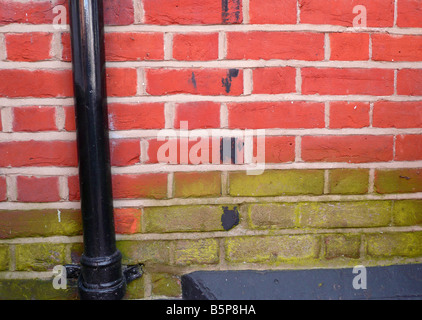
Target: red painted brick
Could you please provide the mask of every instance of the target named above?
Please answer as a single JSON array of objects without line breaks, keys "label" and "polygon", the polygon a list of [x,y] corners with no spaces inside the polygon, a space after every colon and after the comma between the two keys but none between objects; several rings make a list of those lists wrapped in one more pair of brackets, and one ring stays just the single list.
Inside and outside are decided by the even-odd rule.
[{"label": "red painted brick", "polygon": [[218,33],[190,33],[186,34],[175,34],[173,38],[173,58],[177,60],[197,61],[201,61],[214,60],[218,59]]},{"label": "red painted brick", "polygon": [[369,116],[369,112],[370,108],[369,103],[355,102],[331,102],[330,105],[330,128],[359,128],[368,127],[370,123]]},{"label": "red painted brick", "polygon": [[161,173],[155,174],[149,174],[127,175],[115,175],[112,177],[113,191],[113,197],[116,199],[126,199],[149,198],[162,199],[167,197],[167,174]]},{"label": "red painted brick", "polygon": [[[295,159],[295,138],[290,136],[276,137],[278,136],[265,136],[265,163],[278,163],[293,162]],[[257,144],[257,140],[255,137],[254,141],[255,145],[254,146],[254,156],[257,156],[256,152],[258,151]]]},{"label": "red painted brick", "polygon": [[331,33],[330,36],[330,43],[331,55],[330,60],[354,61],[357,60],[369,60],[369,34],[351,33]]},{"label": "red painted brick", "polygon": [[108,105],[109,119],[109,124],[110,130],[120,130],[143,129],[161,129],[165,127],[164,108],[164,104],[160,103],[130,104],[120,104],[116,103]]},{"label": "red painted brick", "polygon": [[397,80],[397,93],[400,95],[411,95],[409,96],[418,95],[422,95],[422,69],[403,69],[398,71]]},{"label": "red painted brick", "polygon": [[359,135],[357,136],[316,136],[318,137],[306,136],[302,137],[302,147],[301,156],[304,161],[311,162],[344,162],[355,163],[376,162],[389,161],[393,160],[393,136],[371,136]]},{"label": "red painted brick", "polygon": [[397,3],[397,27],[413,27],[418,28],[422,27],[422,2],[419,0],[399,0]]},{"label": "red painted brick", "polygon": [[129,25],[134,23],[134,15],[133,0],[104,0],[104,23],[108,25]]},{"label": "red painted brick", "polygon": [[72,57],[71,44],[70,33],[62,33],[61,36],[62,54],[62,60],[67,62],[71,61]]},{"label": "red painted brick", "polygon": [[5,34],[7,57],[8,60],[17,61],[34,61],[47,60],[51,58],[50,52],[52,37],[52,33],[43,33],[32,33],[10,34]]},{"label": "red painted brick", "polygon": [[271,1],[273,0],[250,0],[249,5],[250,24],[296,24],[297,20],[297,1],[295,0]]},{"label": "red painted brick", "polygon": [[[113,189],[113,196],[115,199],[132,198],[155,198],[159,199],[167,197],[167,174],[149,174],[127,175],[113,175],[112,179]],[[69,200],[72,201],[80,201],[79,176],[68,176]]]},{"label": "red painted brick", "polygon": [[[163,141],[159,141],[156,139],[152,139],[148,140],[148,159],[147,163],[181,164],[208,164],[213,163],[213,138],[193,139],[187,142],[187,147],[185,150],[186,140],[183,141],[177,138],[167,138]],[[220,139],[217,140],[216,145],[218,150],[215,150],[216,154],[218,153],[218,160],[214,161],[220,165]],[[164,151],[166,159],[159,159],[159,154]],[[171,151],[167,149],[171,147]]]},{"label": "red painted brick", "polygon": [[296,73],[296,69],[291,67],[282,67],[278,68],[258,68],[253,71],[253,93],[258,94],[272,94],[291,93],[296,91],[295,83]]},{"label": "red painted brick", "polygon": [[400,35],[378,34],[373,34],[372,37],[372,59],[379,61],[422,61],[422,36],[404,36]]},{"label": "red painted brick", "polygon": [[126,166],[135,164],[140,162],[140,143],[139,139],[117,139],[115,140],[111,140],[110,144],[111,162],[112,166]]},{"label": "red painted brick", "polygon": [[324,34],[320,33],[279,32],[272,32],[255,31],[251,32],[227,32],[227,59],[262,59],[266,60],[273,59],[280,59],[287,60],[291,59],[300,60],[316,61],[324,59]]},{"label": "red painted brick", "polygon": [[35,177],[17,176],[17,200],[24,202],[53,202],[60,201],[59,188],[59,177]]},{"label": "red painted brick", "polygon": [[[175,24],[185,25],[194,24],[234,24],[242,22],[242,4],[240,0],[215,1],[216,0],[143,0],[143,7],[145,14],[145,23],[150,24],[168,25]],[[223,5],[226,1],[227,6]]]},{"label": "red painted brick", "polygon": [[7,187],[6,178],[4,177],[0,177],[0,201],[6,201],[7,199]]},{"label": "red painted brick", "polygon": [[69,201],[79,201],[80,199],[80,193],[79,180],[79,176],[75,175],[77,176],[68,176],[68,180],[67,178],[68,183],[69,197],[68,195]]},{"label": "red painted brick", "polygon": [[53,8],[60,3],[58,0],[48,1],[36,1],[22,2],[6,0],[0,0],[0,25],[3,25],[13,23],[38,24],[51,24],[56,14],[53,13]]},{"label": "red painted brick", "polygon": [[105,52],[107,61],[153,60],[162,60],[164,57],[163,33],[126,33],[120,32],[118,33],[105,33]]},{"label": "red painted brick", "polygon": [[[67,1],[58,0],[32,1],[23,2],[6,0],[0,0],[0,25],[12,23],[39,24],[50,24],[54,22],[54,18],[62,12],[54,12],[53,8],[59,5],[64,6],[66,10],[66,22],[69,23],[69,10]],[[134,12],[132,0],[104,0],[104,22],[108,25],[128,25],[134,23]]]},{"label": "red painted brick", "polygon": [[320,69],[314,68],[302,68],[302,94],[309,94],[334,95],[351,95],[355,94],[368,95],[390,95],[394,93],[394,70],[374,69],[332,69],[324,68]]},{"label": "red painted brick", "polygon": [[35,166],[49,166],[70,167],[74,167],[78,165],[77,156],[76,142],[72,141],[16,141],[12,142],[0,142],[0,167],[6,167],[10,166],[14,167]]},{"label": "red painted brick", "polygon": [[422,128],[422,102],[403,102],[385,101],[381,101],[374,104],[373,115],[373,126],[376,127],[388,128],[392,127],[399,128]]},{"label": "red painted brick", "polygon": [[107,95],[111,97],[117,96],[119,97],[132,96],[136,95],[137,89],[137,74],[136,69],[122,68],[110,68],[106,70],[107,91]]},{"label": "red painted brick", "polygon": [[212,102],[195,102],[191,103],[180,104],[176,105],[175,117],[174,124],[174,128],[179,129],[181,121],[187,121],[189,129],[220,128],[220,104]]},{"label": "red painted brick", "polygon": [[218,95],[241,95],[243,92],[243,71],[236,69],[152,69],[146,70],[147,92],[152,95],[181,94]]},{"label": "red painted brick", "polygon": [[353,13],[354,6],[363,5],[367,11],[367,27],[392,27],[394,22],[394,0],[338,0],[334,1],[330,0],[299,0],[300,14],[300,23],[313,24],[323,24],[347,26],[349,27],[353,26],[353,21],[358,15],[358,13]]},{"label": "red painted brick", "polygon": [[32,107],[17,107],[13,108],[13,131],[26,131],[31,132],[44,131],[48,131],[57,130],[55,119],[56,114],[55,107],[40,107],[34,106]]},{"label": "red painted brick", "polygon": [[11,69],[6,69],[4,70],[0,70],[0,77],[2,80],[0,83],[0,97],[69,97],[73,96],[72,70],[38,70],[34,71]]},{"label": "red painted brick", "polygon": [[395,161],[409,161],[422,160],[422,135],[398,135],[396,138],[396,146]]},{"label": "red painted brick", "polygon": [[115,208],[114,210],[115,232],[118,234],[133,234],[141,232],[141,221],[142,209],[132,208]]},{"label": "red painted brick", "polygon": [[294,102],[256,102],[252,103],[233,103],[228,105],[229,128],[251,129],[272,128],[292,129],[295,128],[322,128],[325,126],[324,113],[324,104],[320,103]]},{"label": "red painted brick", "polygon": [[67,131],[74,131],[76,130],[75,115],[75,108],[72,106],[66,106],[64,107],[63,107],[65,114],[65,122],[64,129]]}]

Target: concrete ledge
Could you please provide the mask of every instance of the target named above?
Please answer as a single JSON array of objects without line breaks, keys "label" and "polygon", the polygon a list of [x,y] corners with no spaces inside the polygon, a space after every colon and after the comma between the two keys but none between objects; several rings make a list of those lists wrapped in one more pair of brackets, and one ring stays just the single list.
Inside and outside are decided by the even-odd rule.
[{"label": "concrete ledge", "polygon": [[330,300],[365,300],[369,299],[382,300],[422,300],[422,264],[414,264],[383,267],[366,267],[366,289],[355,289],[353,285],[354,278],[359,277],[354,281],[363,284],[358,278],[365,276],[363,271],[357,270],[353,274],[353,268],[341,269],[323,269],[301,270],[269,271],[200,271],[182,276],[182,292],[184,300]]}]

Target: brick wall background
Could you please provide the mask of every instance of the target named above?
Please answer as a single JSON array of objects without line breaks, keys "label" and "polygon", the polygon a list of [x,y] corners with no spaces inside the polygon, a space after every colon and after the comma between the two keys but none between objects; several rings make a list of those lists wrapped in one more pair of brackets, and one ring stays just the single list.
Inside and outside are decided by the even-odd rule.
[{"label": "brick wall background", "polygon": [[[145,263],[145,276],[130,285],[127,298],[170,297],[181,296],[180,275],[197,270],[273,269],[365,266],[422,262],[422,2],[418,0],[222,0],[105,0],[107,78],[115,215],[118,244],[126,264]],[[53,24],[59,12],[52,9],[67,2],[59,0],[0,0],[0,298],[75,298],[75,289],[54,290],[51,283],[53,266],[77,262],[82,252],[82,245],[69,30]],[[234,130],[266,129],[265,172],[261,175],[247,175],[243,164],[203,164],[178,156],[176,164],[164,165],[159,163],[158,151],[164,143],[156,138],[161,129],[180,129],[180,121],[188,121],[189,129],[221,129],[228,138]],[[367,9],[367,28],[354,28],[353,22],[357,15],[354,9],[359,4]],[[189,141],[189,150],[196,155],[195,141]]]}]

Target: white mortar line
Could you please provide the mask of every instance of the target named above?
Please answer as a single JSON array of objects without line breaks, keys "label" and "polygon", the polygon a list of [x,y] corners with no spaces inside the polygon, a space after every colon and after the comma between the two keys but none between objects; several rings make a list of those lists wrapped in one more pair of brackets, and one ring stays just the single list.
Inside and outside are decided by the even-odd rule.
[{"label": "white mortar line", "polygon": [[[422,161],[411,161],[407,162],[386,162],[364,163],[332,162],[301,162],[273,164],[267,163],[264,170],[303,170],[310,169],[314,170],[335,169],[372,169],[376,170],[401,169],[417,169],[422,168]],[[135,174],[152,173],[175,172],[192,172],[215,171],[244,171],[249,168],[244,165],[205,164],[195,165],[177,165],[155,164],[137,164],[137,165],[125,167],[112,167],[112,174]],[[69,176],[78,174],[78,168],[46,167],[20,167],[18,168],[0,168],[0,175],[24,175],[47,176]]]},{"label": "white mortar line", "polygon": [[[192,198],[188,199],[182,198],[177,198],[160,200],[152,199],[142,199],[114,200],[113,203],[114,208],[168,207],[173,206],[211,205],[227,205],[263,203],[280,203],[284,202],[288,203],[309,202],[345,202],[368,201],[381,201],[404,200],[417,200],[422,198],[422,192],[409,194],[394,194],[380,195],[376,194],[354,195],[330,195],[326,194],[316,196],[306,195],[289,196],[255,197],[232,197],[204,198]],[[0,210],[30,210],[67,209],[80,210],[80,202],[66,202],[43,203],[32,203],[8,202],[0,203]]]},{"label": "white mortar line", "polygon": [[[422,35],[422,28],[404,28],[394,27],[380,28],[374,27],[360,28],[331,25],[300,24],[300,23],[290,25],[286,24],[279,25],[275,24],[245,24],[223,25],[168,25],[164,26],[156,25],[138,24],[122,26],[105,26],[105,33],[116,32],[217,32],[221,31],[232,32],[246,32],[257,31],[280,32],[308,32],[331,33],[337,33],[341,32],[356,33],[366,32],[371,33],[385,33],[403,35]],[[36,25],[14,23],[2,26],[0,26],[0,33],[15,33],[38,32],[49,32],[53,33],[57,31],[52,24],[34,24]],[[69,25],[64,25],[60,32],[70,32]],[[298,20],[299,16],[300,10],[298,10]]]},{"label": "white mortar line", "polygon": [[244,25],[248,25],[250,21],[250,9],[249,0],[243,0],[242,3],[242,9],[243,23]]},{"label": "white mortar line", "polygon": [[[391,128],[364,128],[356,129],[352,128],[338,129],[316,128],[314,129],[265,129],[265,136],[305,136],[309,135],[316,136],[336,136],[359,135],[383,135],[420,134],[420,128],[403,129]],[[60,132],[56,131],[54,132],[0,132],[0,142],[29,141],[76,141],[76,132]],[[109,133],[110,139],[141,138],[156,138],[161,130],[128,130],[126,131],[112,131]],[[206,131],[210,138],[213,133],[223,136],[231,137],[234,135],[244,134],[247,130],[231,129],[197,129],[188,131],[190,136],[200,135],[201,137]],[[177,129],[172,130],[176,136],[185,131]]]},{"label": "white mortar line", "polygon": [[[111,68],[173,68],[177,69],[194,68],[216,68],[221,69],[240,68],[284,67],[307,68],[336,68],[347,69],[351,68],[368,69],[422,69],[422,61],[413,62],[401,61],[311,61],[290,59],[290,60],[271,59],[269,60],[223,60],[201,61],[179,61],[175,60],[143,61],[119,61],[115,62],[111,61],[106,62],[106,67]],[[71,70],[72,66],[70,62],[58,61],[40,61],[32,62],[10,61],[0,61],[0,69],[5,70],[15,69],[32,70]]]}]

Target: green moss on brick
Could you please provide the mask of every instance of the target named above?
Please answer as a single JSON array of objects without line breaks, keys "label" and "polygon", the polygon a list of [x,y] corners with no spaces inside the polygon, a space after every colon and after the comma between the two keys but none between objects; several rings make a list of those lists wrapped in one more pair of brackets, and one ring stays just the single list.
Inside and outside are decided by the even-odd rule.
[{"label": "green moss on brick", "polygon": [[130,282],[127,286],[126,293],[124,299],[127,300],[136,299],[140,299],[145,298],[145,293],[144,295],[145,289],[145,278],[144,276],[142,277],[137,279]]},{"label": "green moss on brick", "polygon": [[395,225],[402,226],[407,226],[418,225],[422,224],[422,200],[404,200],[400,201],[394,201],[393,210],[393,220]]},{"label": "green moss on brick", "polygon": [[179,277],[171,274],[163,273],[155,273],[151,275],[152,290],[152,294],[156,296],[177,297],[181,296],[181,282]]},{"label": "green moss on brick", "polygon": [[193,206],[183,206],[157,207],[145,208],[144,213],[145,231],[151,233],[182,232],[205,231],[220,231],[224,230],[221,221],[221,217],[224,212],[223,210],[223,206],[209,205],[195,205]]},{"label": "green moss on brick", "polygon": [[72,243],[74,244],[70,244],[70,249],[71,263],[78,264],[80,263],[80,259],[82,255],[84,250],[84,246],[83,243]]},{"label": "green moss on brick", "polygon": [[367,252],[369,256],[374,257],[422,257],[422,232],[397,232],[395,233],[384,233],[367,235]]},{"label": "green moss on brick", "polygon": [[66,264],[66,245],[57,243],[37,243],[33,244],[22,244],[16,245],[15,251],[16,253],[16,270],[21,271],[44,271],[52,269],[55,265],[62,265]]},{"label": "green moss on brick", "polygon": [[60,210],[50,210],[8,211],[4,210],[0,211],[0,238],[33,237],[43,237],[59,235],[71,236],[82,234],[82,228],[81,215],[78,210]]},{"label": "green moss on brick", "polygon": [[308,194],[319,195],[323,193],[324,185],[324,170],[268,170],[260,175],[247,175],[246,172],[235,172],[229,174],[230,192],[229,190],[231,196],[270,196],[293,195]]},{"label": "green moss on brick", "polygon": [[9,263],[10,259],[9,252],[9,246],[7,245],[0,245],[0,271],[5,271],[9,269]]},{"label": "green moss on brick", "polygon": [[221,195],[221,172],[175,172],[174,175],[174,196],[183,198],[194,197],[206,197],[217,196]]},{"label": "green moss on brick", "polygon": [[118,250],[122,253],[122,263],[124,264],[131,265],[141,263],[164,264],[168,264],[170,260],[169,257],[169,241],[118,241],[117,246]]},{"label": "green moss on brick", "polygon": [[175,242],[174,257],[175,264],[182,265],[191,265],[210,264],[214,264],[218,263],[219,259],[219,247],[218,243],[216,239],[200,239],[196,240],[183,240]]},{"label": "green moss on brick", "polygon": [[296,204],[286,203],[281,203],[277,204],[271,203],[269,204],[254,204],[249,206],[248,213],[249,227],[255,229],[274,229],[293,228],[296,226],[297,216],[295,210]]},{"label": "green moss on brick", "polygon": [[55,290],[52,284],[52,279],[45,280],[37,279],[20,279],[6,280],[0,279],[0,300],[74,300],[78,299],[77,289],[77,285],[76,281],[70,280],[67,281],[67,289]]},{"label": "green moss on brick", "polygon": [[360,256],[360,247],[361,243],[360,239],[360,235],[338,234],[333,235],[329,235],[324,238],[325,247],[325,257],[328,259],[343,258],[347,258],[358,259]]},{"label": "green moss on brick", "polygon": [[339,228],[362,227],[374,227],[389,226],[391,219],[392,205],[392,201],[359,201],[357,202],[321,202],[300,203],[297,208],[300,218],[300,224],[302,227],[321,228]]},{"label": "green moss on brick", "polygon": [[337,169],[335,170],[330,170],[329,175],[329,193],[334,194],[364,194],[368,192],[369,170],[363,169]]},{"label": "green moss on brick", "polygon": [[375,189],[377,193],[385,194],[392,193],[405,193],[422,192],[422,169],[400,169],[398,170],[377,170],[375,173]]},{"label": "green moss on brick", "polygon": [[283,262],[298,263],[304,260],[315,259],[319,256],[320,246],[318,237],[309,235],[285,235],[281,236],[250,236],[230,238],[226,239],[225,245],[226,249],[226,261],[234,263],[254,263],[275,264]]}]

